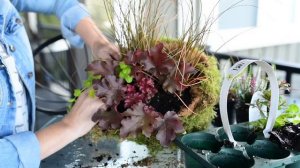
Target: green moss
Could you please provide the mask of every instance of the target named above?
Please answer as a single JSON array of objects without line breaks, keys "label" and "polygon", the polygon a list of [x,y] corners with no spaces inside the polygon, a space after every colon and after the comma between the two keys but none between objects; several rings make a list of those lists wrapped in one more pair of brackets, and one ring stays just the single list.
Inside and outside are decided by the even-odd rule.
[{"label": "green moss", "polygon": [[219,97],[221,82],[221,75],[217,65],[217,61],[215,57],[211,56],[208,56],[208,59],[206,65],[204,64],[199,64],[197,65],[197,69],[198,69],[203,72],[203,73],[206,78],[199,84],[201,92],[205,95],[199,95],[203,97],[204,97],[205,103],[206,104],[209,106],[217,104]]},{"label": "green moss", "polygon": [[214,106],[218,103],[219,97],[220,88],[221,80],[221,76],[217,66],[217,61],[215,57],[209,56],[206,64],[198,64],[196,68],[203,72],[206,79],[202,81],[199,87],[201,99],[201,101],[195,110],[194,110],[196,114],[195,114],[188,116],[183,117],[184,126],[186,131],[188,132],[192,132],[206,129],[214,118],[215,116]]},{"label": "green moss", "polygon": [[153,136],[149,138],[148,138],[145,136],[141,134],[139,134],[139,136],[138,134],[136,138],[132,137],[126,138],[129,140],[134,141],[139,144],[144,145],[146,145],[149,151],[150,155],[155,156],[157,153],[158,152],[162,150],[163,148],[160,144],[158,140],[156,140],[154,136]]},{"label": "green moss", "polygon": [[105,131],[105,132],[101,130],[98,126],[95,126],[86,136],[91,139],[92,142],[97,142],[101,140],[108,139],[114,139],[118,140],[120,139],[119,136],[119,130],[111,130]]},{"label": "green moss", "polygon": [[214,106],[209,106],[211,107],[207,107],[202,110],[199,110],[199,108],[195,110],[196,112],[197,113],[189,116],[182,117],[183,122],[184,126],[185,129],[187,133],[198,131],[202,130],[207,129],[213,119],[214,119],[215,115]]}]

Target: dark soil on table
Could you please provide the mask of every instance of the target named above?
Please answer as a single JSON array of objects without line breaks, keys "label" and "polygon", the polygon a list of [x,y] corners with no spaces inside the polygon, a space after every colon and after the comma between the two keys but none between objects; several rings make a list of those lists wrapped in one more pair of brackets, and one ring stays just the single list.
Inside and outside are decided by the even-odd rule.
[{"label": "dark soil on table", "polygon": [[270,140],[276,143],[282,147],[282,148],[295,150],[300,151],[300,124],[296,125],[290,123],[280,128],[270,132],[271,136],[270,135]]}]

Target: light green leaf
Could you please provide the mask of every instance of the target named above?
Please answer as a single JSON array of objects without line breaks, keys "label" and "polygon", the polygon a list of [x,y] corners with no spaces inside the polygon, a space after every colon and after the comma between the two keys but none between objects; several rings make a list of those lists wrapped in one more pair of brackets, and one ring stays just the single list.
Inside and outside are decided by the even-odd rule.
[{"label": "light green leaf", "polygon": [[294,120],[291,122],[295,125],[299,124],[300,122],[300,120]]},{"label": "light green leaf", "polygon": [[92,81],[87,80],[85,81],[84,82],[84,87],[87,88],[91,87],[92,85]]},{"label": "light green leaf", "polygon": [[278,118],[277,120],[276,118],[275,125],[276,128],[284,126],[285,124],[286,123],[284,119],[282,119]]},{"label": "light green leaf", "polygon": [[83,86],[84,84],[84,88],[88,88],[92,86],[93,82],[93,80],[97,80],[101,79],[101,75],[94,75],[93,73],[89,72],[88,74],[88,78],[85,80]]},{"label": "light green leaf", "polygon": [[127,83],[131,83],[133,81],[133,77],[131,76],[127,76],[126,75],[125,80]]},{"label": "light green leaf", "polygon": [[93,80],[97,80],[101,79],[101,75],[95,75],[94,77],[93,75]]},{"label": "light green leaf", "polygon": [[267,122],[267,120],[265,119],[260,119],[256,121],[249,123],[257,130],[263,130],[264,129]]},{"label": "light green leaf", "polygon": [[71,104],[70,106],[69,104],[67,107],[67,112],[70,112],[72,108]]},{"label": "light green leaf", "polygon": [[287,107],[289,108],[285,111],[288,113],[295,113],[299,112],[299,107],[295,104],[291,104]]},{"label": "light green leaf", "polygon": [[119,65],[121,69],[124,69],[128,67],[129,66],[124,63],[125,62],[120,62]]},{"label": "light green leaf", "polygon": [[128,75],[130,75],[131,71],[131,68],[128,67],[128,68],[123,69],[122,72]]},{"label": "light green leaf", "polygon": [[124,71],[122,71],[119,73],[119,77],[125,79],[127,75],[128,77],[128,74],[125,74]]},{"label": "light green leaf", "polygon": [[96,93],[94,89],[90,89],[92,90],[89,90],[89,96],[94,98],[96,95]]},{"label": "light green leaf", "polygon": [[79,89],[75,89],[74,92],[74,97],[79,97],[81,93],[81,90]]},{"label": "light green leaf", "polygon": [[70,103],[74,103],[76,99],[74,97],[73,99],[69,99],[68,102]]}]

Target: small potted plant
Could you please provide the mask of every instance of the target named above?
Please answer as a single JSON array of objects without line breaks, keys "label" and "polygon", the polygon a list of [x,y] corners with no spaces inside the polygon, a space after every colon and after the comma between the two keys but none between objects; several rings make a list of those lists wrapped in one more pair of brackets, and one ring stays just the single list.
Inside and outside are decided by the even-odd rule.
[{"label": "small potted plant", "polygon": [[[270,140],[277,143],[284,148],[289,149],[296,150],[300,151],[300,145],[299,147],[300,138],[298,134],[300,133],[300,126],[299,128],[300,120],[300,109],[297,104],[287,104],[286,98],[281,94],[278,109],[278,115],[275,122],[274,129],[270,134],[271,134]],[[270,107],[270,101],[271,93],[269,89],[263,92],[262,99],[257,100],[253,106],[255,106],[260,110],[261,119],[258,120],[251,123],[255,130],[260,131],[265,127],[267,120],[268,112],[267,108],[262,107]],[[290,85],[282,81],[279,86],[282,91],[290,90]]]},{"label": "small potted plant", "polygon": [[253,67],[249,66],[241,76],[235,81],[234,82],[230,90],[231,94],[236,96],[234,110],[236,114],[236,122],[239,123],[244,122],[248,122],[249,120],[249,109],[251,100],[254,93],[260,91],[264,91],[267,87],[267,82],[265,74],[262,74],[260,69],[258,68],[256,73],[254,73]]},{"label": "small potted plant", "polygon": [[[234,124],[238,123],[247,122],[249,121],[249,110],[250,104],[252,97],[255,92],[262,91],[266,90],[267,86],[267,82],[265,74],[261,73],[261,70],[258,66],[258,68],[254,70],[253,66],[248,66],[244,71],[238,78],[234,80],[229,91],[228,98],[227,97],[228,106],[227,104],[229,122],[230,124]],[[218,109],[218,105],[216,106],[217,116],[214,120],[214,125],[217,126],[222,126],[219,108]]]}]

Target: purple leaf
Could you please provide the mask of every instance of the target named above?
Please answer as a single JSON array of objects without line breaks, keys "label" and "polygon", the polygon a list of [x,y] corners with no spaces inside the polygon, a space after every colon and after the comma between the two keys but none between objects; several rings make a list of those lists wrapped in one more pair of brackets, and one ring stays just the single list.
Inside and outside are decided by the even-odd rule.
[{"label": "purple leaf", "polygon": [[157,118],[157,120],[155,128],[159,129],[158,130],[156,137],[156,139],[160,141],[160,144],[164,146],[168,146],[176,137],[177,132],[178,133],[182,133],[184,132],[184,128],[180,119],[177,114],[173,111],[168,111],[164,116],[163,118]]},{"label": "purple leaf", "polygon": [[139,49],[137,49],[137,50],[133,52],[131,51],[128,52],[125,58],[125,60],[126,64],[137,65],[141,60],[146,59],[147,56],[145,52]]},{"label": "purple leaf", "polygon": [[137,82],[136,83],[127,85],[125,89],[125,108],[130,108],[132,105],[137,104],[140,102],[147,103],[157,92],[157,88],[156,90],[154,82],[151,78],[147,77],[142,77],[141,79],[137,80]]},{"label": "purple leaf", "polygon": [[124,138],[128,136],[129,135],[135,136],[139,133],[142,132],[145,136],[150,137],[154,129],[156,118],[159,117],[159,113],[155,112],[152,108],[148,107],[144,104],[140,102],[132,107],[132,109],[128,109],[122,114],[128,118],[123,119],[121,123],[122,125],[121,129],[120,130],[120,136]]},{"label": "purple leaf", "polygon": [[157,119],[159,116],[160,118],[160,114],[154,110],[154,108],[150,106],[145,106],[144,109],[145,117],[145,121],[143,122],[145,122],[143,126],[142,132],[146,137],[150,137],[152,133],[155,130],[154,126],[156,125]]},{"label": "purple leaf", "polygon": [[188,77],[196,72],[195,68],[189,64],[181,62],[180,62],[178,67],[177,69],[173,69],[172,72],[168,75],[163,83],[163,88],[171,93],[173,93],[176,91],[182,91],[188,87],[182,84],[185,82],[186,82]]},{"label": "purple leaf", "polygon": [[133,105],[143,101],[145,99],[145,95],[139,92],[137,92],[135,85],[129,84],[128,84],[125,89],[125,108],[129,108]]},{"label": "purple leaf", "polygon": [[130,95],[128,94],[126,95],[125,100],[125,108],[129,108],[133,106],[135,104],[140,103],[138,102],[143,102],[144,98],[145,100],[145,95],[141,93],[135,92],[137,93],[131,94]]},{"label": "purple leaf", "polygon": [[157,93],[157,88],[156,90],[154,82],[151,78],[147,77],[145,77],[141,78],[138,82],[138,86],[141,93],[144,94],[148,101],[149,100]]},{"label": "purple leaf", "polygon": [[90,71],[91,72],[95,75],[100,75],[104,76],[109,75],[114,75],[115,68],[117,67],[118,63],[117,61],[101,61],[97,60],[99,61],[94,61],[90,64],[87,66],[86,71]]},{"label": "purple leaf", "polygon": [[94,84],[94,88],[96,91],[96,96],[100,98],[104,98],[104,102],[109,106],[117,105],[120,101],[122,98],[123,93],[122,90],[122,86],[123,80],[121,79],[117,79],[116,76],[112,75],[108,75],[99,82]]},{"label": "purple leaf", "polygon": [[193,67],[190,63],[186,63],[181,61],[179,64],[178,70],[181,71],[176,73],[177,74],[178,74],[182,76],[184,77],[182,78],[187,78],[188,76],[189,75],[195,73],[196,71],[195,67]]},{"label": "purple leaf", "polygon": [[138,49],[134,52],[128,52],[126,56],[125,61],[128,64],[130,64],[134,66],[135,67],[142,67],[140,68],[147,71],[149,70],[156,67],[152,64],[149,56],[149,52],[147,51],[143,51],[139,49]]},{"label": "purple leaf", "polygon": [[174,70],[175,65],[174,61],[172,59],[168,58],[168,55],[163,51],[163,47],[164,47],[163,43],[159,43],[154,47],[150,48],[149,53],[149,57],[151,62],[155,68],[151,70],[154,70],[154,74],[158,77],[161,75],[165,75],[169,74],[169,73],[173,68]]},{"label": "purple leaf", "polygon": [[107,111],[101,114],[103,115],[101,117],[98,124],[99,126],[102,130],[106,130],[110,128],[115,129],[116,129],[120,128],[121,124],[122,117],[121,114],[113,110],[111,111]]},{"label": "purple leaf", "polygon": [[166,77],[165,81],[163,83],[163,88],[166,92],[167,91],[171,93],[174,93],[175,91],[180,90],[180,85],[178,85],[179,81],[178,82],[179,78],[174,74],[176,73],[175,70],[176,72],[175,68],[170,74],[170,75]]},{"label": "purple leaf", "polygon": [[99,121],[98,124],[98,125],[102,130],[106,130],[111,128],[112,129],[116,129],[120,128],[121,124],[122,117],[121,114],[113,110],[109,111],[105,110],[101,110],[99,111],[93,115],[92,120],[95,121]]}]

